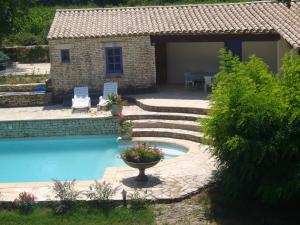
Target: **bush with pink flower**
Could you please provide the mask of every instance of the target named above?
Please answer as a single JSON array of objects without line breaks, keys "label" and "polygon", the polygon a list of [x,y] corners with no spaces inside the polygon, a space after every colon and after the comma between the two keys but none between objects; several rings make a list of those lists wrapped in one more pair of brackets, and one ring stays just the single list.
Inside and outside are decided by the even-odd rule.
[{"label": "bush with pink flower", "polygon": [[35,202],[36,197],[33,194],[25,192],[23,192],[19,194],[18,199],[17,197],[14,201],[15,206],[19,209],[22,214],[26,214],[30,212],[32,209]]},{"label": "bush with pink flower", "polygon": [[122,158],[128,162],[139,163],[149,163],[159,161],[163,159],[164,158],[164,154],[162,150],[160,148],[152,146],[148,146],[150,145],[143,143],[145,144],[135,144],[124,151],[121,155]]}]

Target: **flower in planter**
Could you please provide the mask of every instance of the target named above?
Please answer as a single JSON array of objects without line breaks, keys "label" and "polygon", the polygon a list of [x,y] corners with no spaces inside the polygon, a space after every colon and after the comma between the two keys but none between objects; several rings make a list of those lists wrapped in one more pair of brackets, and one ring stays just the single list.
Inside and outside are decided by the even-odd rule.
[{"label": "flower in planter", "polygon": [[121,96],[116,94],[112,94],[108,96],[108,102],[105,108],[107,111],[112,109],[113,104],[114,105],[118,105],[123,106],[127,105],[127,100],[123,100]]},{"label": "flower in planter", "polygon": [[159,161],[163,159],[164,158],[164,154],[162,150],[160,148],[147,145],[146,143],[142,144],[134,144],[134,146],[130,147],[124,151],[121,155],[122,158],[128,162],[139,163],[149,163]]}]

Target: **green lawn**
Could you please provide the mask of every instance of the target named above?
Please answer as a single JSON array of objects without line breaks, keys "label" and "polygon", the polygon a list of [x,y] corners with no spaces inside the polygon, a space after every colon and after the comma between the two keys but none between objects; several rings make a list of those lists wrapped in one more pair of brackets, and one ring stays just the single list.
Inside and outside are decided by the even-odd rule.
[{"label": "green lawn", "polygon": [[[44,203],[36,205],[34,210],[27,215],[21,215],[17,209],[4,209],[11,208],[11,204],[0,204],[0,225],[153,225],[156,223],[160,225],[182,225],[195,224],[218,225],[295,225],[299,224],[300,218],[298,207],[293,205],[285,205],[274,208],[262,205],[258,202],[254,202],[249,200],[234,200],[226,197],[223,192],[221,187],[212,185],[196,195],[181,201],[172,203],[156,203],[147,205],[146,208],[135,210],[129,208],[125,208],[120,205],[115,205],[103,210],[88,202],[77,202],[73,210],[69,211],[63,215],[55,215],[48,203]],[[132,207],[132,203],[128,204]]]},{"label": "green lawn", "polygon": [[135,225],[133,224],[144,225],[142,224],[149,225],[154,224],[154,215],[152,210],[148,208],[137,210],[133,210],[119,206],[105,210],[102,210],[94,207],[90,207],[85,205],[76,206],[76,208],[69,212],[63,215],[54,215],[51,209],[45,207],[37,206],[32,212],[27,215],[22,215],[16,210],[0,210],[0,224],[7,225],[75,225],[116,225],[120,224],[125,225]]}]

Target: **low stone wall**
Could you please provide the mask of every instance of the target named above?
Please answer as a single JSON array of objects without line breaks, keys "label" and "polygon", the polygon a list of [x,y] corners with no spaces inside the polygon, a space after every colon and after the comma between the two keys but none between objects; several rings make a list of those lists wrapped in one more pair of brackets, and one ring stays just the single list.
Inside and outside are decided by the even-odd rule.
[{"label": "low stone wall", "polygon": [[7,92],[3,93],[0,93],[0,107],[6,107],[25,106],[33,106],[46,105],[50,103],[51,101],[51,93],[43,93],[25,92]]},{"label": "low stone wall", "polygon": [[101,118],[88,118],[62,119],[40,120],[13,121],[0,121],[0,138],[12,138],[35,137],[67,136],[86,135],[109,135],[116,134],[119,122],[119,119],[116,117],[105,117]]},{"label": "low stone wall", "polygon": [[0,85],[0,92],[32,92],[34,88],[38,86],[42,86],[45,87],[45,83],[31,83],[29,84],[12,84],[14,85],[8,84],[4,85]]}]

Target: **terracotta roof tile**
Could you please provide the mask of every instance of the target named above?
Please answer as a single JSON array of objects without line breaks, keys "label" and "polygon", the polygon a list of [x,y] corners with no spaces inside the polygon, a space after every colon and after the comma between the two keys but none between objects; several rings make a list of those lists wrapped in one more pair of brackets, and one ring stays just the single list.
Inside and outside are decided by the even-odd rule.
[{"label": "terracotta roof tile", "polygon": [[290,9],[281,3],[273,2],[266,2],[235,3],[227,4],[209,4],[166,6],[135,7],[115,8],[70,9],[57,11],[48,35],[48,39],[102,37],[117,36],[148,35],[179,34],[203,34],[222,33],[220,34],[234,33],[238,34],[245,33],[278,33],[285,39],[295,48],[300,48],[300,2],[293,2]]}]

